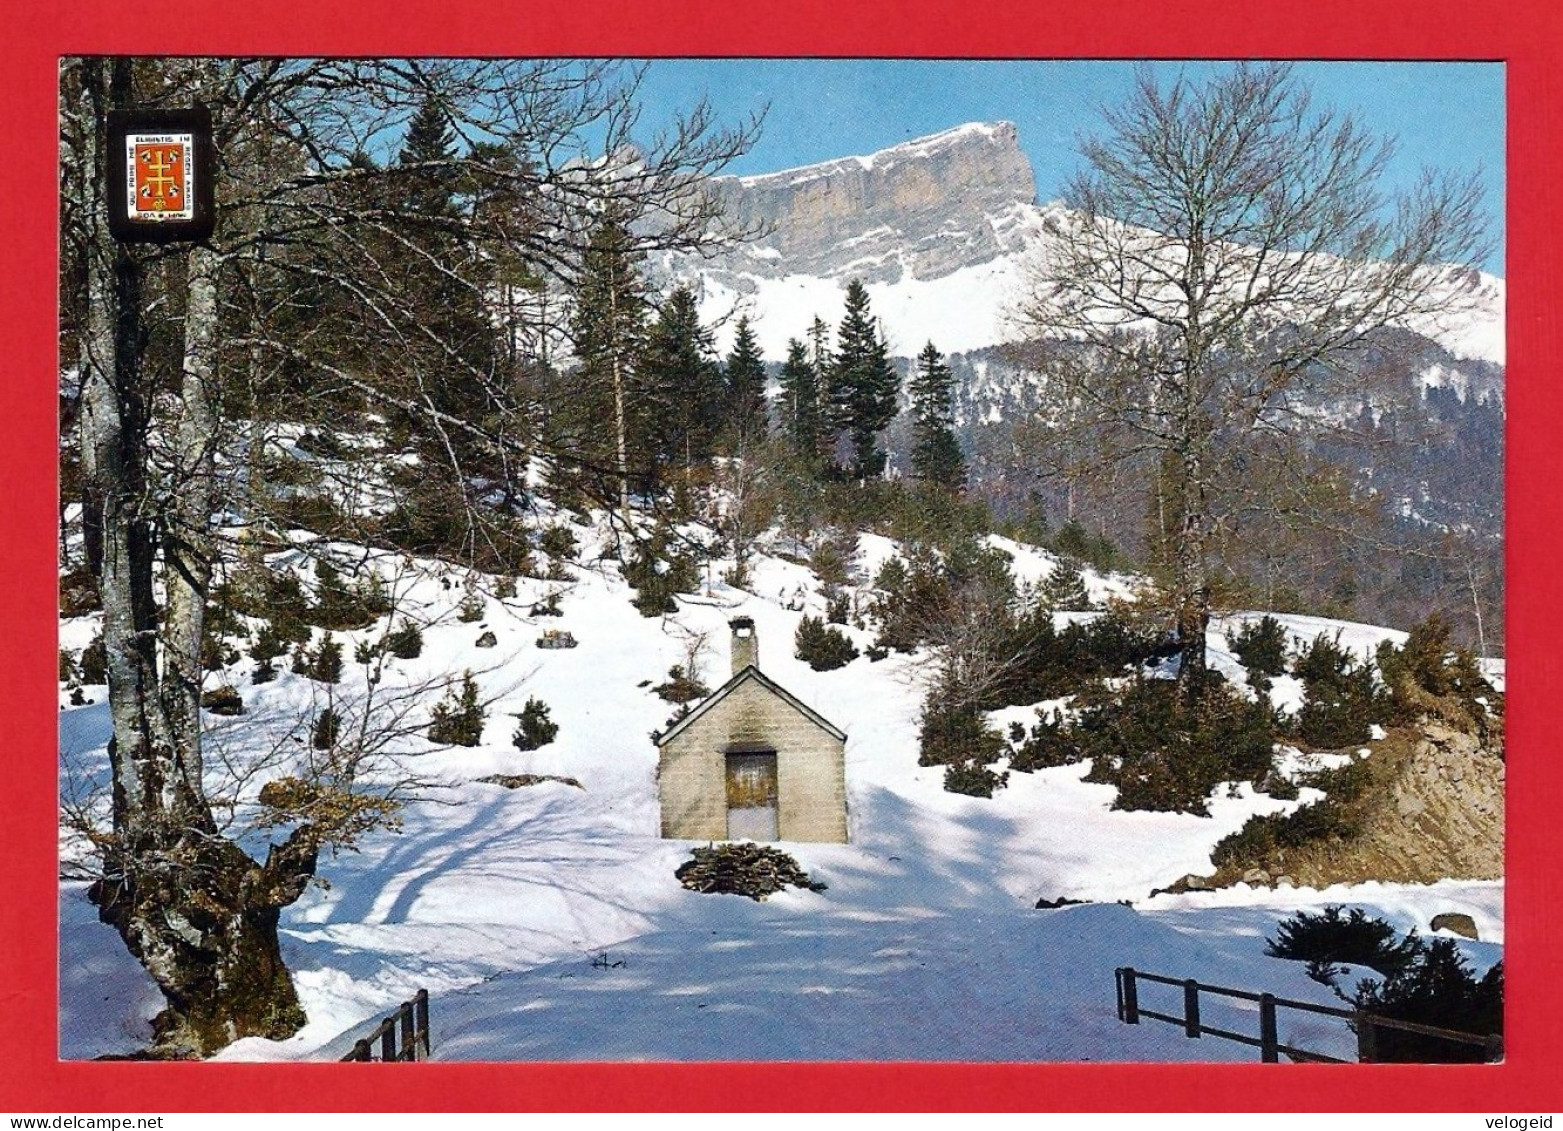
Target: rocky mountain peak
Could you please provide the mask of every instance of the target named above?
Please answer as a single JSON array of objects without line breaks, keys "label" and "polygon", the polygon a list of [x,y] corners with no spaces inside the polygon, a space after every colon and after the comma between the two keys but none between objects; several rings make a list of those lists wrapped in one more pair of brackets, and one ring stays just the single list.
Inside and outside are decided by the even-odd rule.
[{"label": "rocky mountain peak", "polygon": [[723,266],[737,272],[773,278],[799,274],[892,283],[907,278],[932,279],[994,258],[1008,250],[1002,218],[1035,202],[1035,180],[1011,122],[968,124],[865,156],[849,157],[764,175],[721,180],[731,215],[746,225],[759,224],[767,234],[731,256]]}]

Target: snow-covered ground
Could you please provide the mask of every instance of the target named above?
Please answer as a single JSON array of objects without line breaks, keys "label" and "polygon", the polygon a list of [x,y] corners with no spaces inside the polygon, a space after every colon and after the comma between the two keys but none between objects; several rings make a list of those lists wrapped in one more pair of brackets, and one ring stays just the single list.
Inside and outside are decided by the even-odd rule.
[{"label": "snow-covered ground", "polygon": [[[430,785],[405,809],[400,833],[380,832],[320,865],[325,880],[283,914],[283,945],[310,1022],[289,1042],[238,1041],[222,1059],[308,1059],[339,1055],[389,1008],[423,986],[431,991],[437,1059],[1252,1060],[1253,1049],[1216,1039],[1190,1041],[1171,1025],[1124,1026],[1115,1018],[1112,970],[1119,965],[1330,1004],[1336,1000],[1296,964],[1264,956],[1264,938],[1292,908],[1355,903],[1425,934],[1435,913],[1464,910],[1476,919],[1484,942],[1465,946],[1479,969],[1502,957],[1501,884],[1373,885],[1324,892],[1250,890],[1149,897],[1184,874],[1210,871],[1209,849],[1253,814],[1293,807],[1240,786],[1216,791],[1209,817],[1112,811],[1113,788],[1083,781],[1084,765],[1018,774],[991,801],[945,793],[940,769],[915,765],[923,670],[905,655],[820,674],[792,656],[799,617],[825,605],[808,568],[764,554],[745,593],[713,580],[666,618],[641,618],[615,567],[568,566],[569,581],[522,578],[515,598],[497,599],[486,581],[483,619],[456,621],[465,579],[425,563],[382,562],[403,614],[426,623],[423,656],[391,665],[379,693],[473,670],[491,705],[481,746],[429,751],[407,761]],[[702,679],[715,688],[728,675],[728,618],[754,618],[763,670],[846,732],[850,845],[784,844],[826,891],[789,891],[765,902],[686,892],[673,876],[693,844],[659,839],[655,749],[649,737],[674,711],[650,690],[694,650]],[[97,923],[81,882],[62,884],[61,1055],[81,1058],[142,1045],[159,996],[110,929]],[[324,701],[325,686],[283,669],[275,681],[250,687],[247,658],[229,674],[246,698],[246,715],[214,722],[214,748],[240,766],[285,743]],[[104,776],[107,717],[102,687],[85,689],[98,702],[61,711],[62,775],[71,791]],[[1351,1037],[1338,1022],[1299,1014],[1283,1018],[1283,1041],[1349,1056]],[[512,746],[513,717],[532,696],[550,705],[558,740],[529,754]],[[366,693],[365,666],[351,662],[354,643],[384,629],[345,634],[348,674],[333,692],[340,708]],[[549,782],[513,790],[475,780],[494,773],[566,775],[581,786]],[[1052,562],[1038,550],[1006,542],[1020,578],[1044,578]],[[865,581],[895,546],[865,537],[856,568]],[[1385,631],[1318,621],[1354,646],[1371,647]],[[543,651],[534,641],[548,627],[572,632],[579,648]],[[61,643],[79,649],[92,634],[87,622],[65,623]],[[1042,911],[1033,904],[1062,897],[1102,902]],[[563,616],[531,616],[533,604],[553,594]],[[599,551],[596,532],[577,527],[587,564]],[[1257,1018],[1237,1009],[1228,1028],[1257,1032]],[[1092,591],[1105,596],[1122,582],[1090,576]],[[485,630],[498,637],[494,649],[475,647]],[[1219,624],[1210,643],[1224,657]],[[861,648],[871,635],[849,628]]]}]

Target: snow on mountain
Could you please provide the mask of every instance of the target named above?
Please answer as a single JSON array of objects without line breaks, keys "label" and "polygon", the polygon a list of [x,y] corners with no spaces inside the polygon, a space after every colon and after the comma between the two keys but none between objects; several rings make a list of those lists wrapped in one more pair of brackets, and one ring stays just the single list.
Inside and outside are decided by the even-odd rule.
[{"label": "snow on mountain", "polygon": [[[722,179],[718,186],[735,220],[762,230],[757,240],[710,260],[664,255],[656,267],[664,277],[696,282],[707,319],[724,320],[735,311],[749,314],[767,359],[782,360],[788,338],[802,337],[816,314],[832,325],[839,317],[842,289],[852,277],[864,281],[895,355],[912,356],[930,339],[946,353],[973,351],[1015,339],[1006,314],[1025,293],[1035,264],[1048,241],[1047,226],[1069,220],[1063,204],[1036,202],[1034,176],[1012,123],[972,123],[860,157],[848,157],[764,175]],[[1466,309],[1406,327],[1435,340],[1455,357],[1503,364],[1505,280],[1484,274],[1454,276],[1445,284]]]},{"label": "snow on mountain", "polygon": [[[282,944],[310,1022],[289,1042],[240,1041],[220,1055],[231,1060],[314,1059],[339,1055],[384,1012],[422,986],[432,991],[435,1056],[452,1059],[827,1059],[1032,1060],[1252,1059],[1252,1049],[1223,1041],[1190,1042],[1172,1027],[1122,1025],[1115,1019],[1112,968],[1120,965],[1333,1003],[1298,964],[1264,956],[1263,937],[1288,910],[1344,901],[1386,910],[1398,925],[1428,931],[1432,914],[1453,910],[1476,916],[1485,940],[1501,940],[1501,884],[1377,885],[1345,891],[1249,890],[1147,898],[1185,874],[1210,872],[1210,848],[1254,814],[1296,807],[1240,784],[1215,791],[1208,816],[1112,810],[1113,788],[1084,781],[1084,764],[1018,774],[991,800],[946,793],[941,768],[917,766],[917,726],[927,670],[904,654],[818,673],[792,655],[799,618],[826,608],[820,581],[776,544],[756,557],[748,591],[719,582],[724,562],[666,618],[641,618],[618,567],[599,559],[611,536],[606,524],[573,528],[583,548],[561,579],[520,578],[515,597],[496,596],[494,578],[475,578],[483,619],[457,620],[469,579],[436,562],[376,558],[404,616],[425,624],[422,656],[390,665],[377,694],[428,686],[472,670],[490,704],[481,745],[443,750],[414,740],[400,767],[429,783],[405,810],[400,833],[383,830],[320,864],[328,882],[283,911]],[[763,670],[846,732],[850,844],[784,844],[826,891],[788,891],[764,903],[684,891],[673,874],[695,845],[660,838],[656,750],[650,738],[674,710],[649,689],[694,650],[698,675],[714,688],[728,673],[728,620],[753,617]],[[128,1050],[146,1041],[158,993],[86,901],[84,883],[61,886],[61,1056],[75,1058]],[[219,676],[242,690],[246,714],[212,721],[212,774],[273,755],[328,701],[348,711],[368,693],[367,666],[353,662],[334,688],[288,671],[254,686],[245,661]],[[62,788],[70,795],[105,778],[108,725],[103,687],[87,687],[88,706],[61,705]],[[547,702],[558,739],[530,753],[512,746],[513,717],[532,696]],[[1349,1056],[1350,1036],[1340,1024],[1293,1014],[1281,1036],[1310,1048]],[[1350,646],[1370,649],[1386,630],[1292,617],[1291,632],[1339,631]],[[1051,554],[997,538],[1023,582],[1047,577]],[[859,587],[898,546],[865,535],[852,569]],[[543,628],[569,630],[579,647],[541,651],[534,644]],[[561,777],[514,789],[478,780],[497,773]],[[1463,945],[1479,969],[1502,957],[1493,941]],[[67,647],[91,637],[90,617],[61,625]],[[348,656],[385,627],[338,634]],[[1104,903],[1039,912],[1035,901],[1064,897]],[[1093,593],[1123,592],[1125,580],[1089,575]],[[1220,624],[1210,636],[1214,662],[1228,663]],[[1231,1028],[1253,1030],[1253,1014],[1231,1010]],[[534,612],[553,595],[562,616]],[[846,628],[861,648],[871,633]],[[213,796],[235,796],[214,778]]]}]

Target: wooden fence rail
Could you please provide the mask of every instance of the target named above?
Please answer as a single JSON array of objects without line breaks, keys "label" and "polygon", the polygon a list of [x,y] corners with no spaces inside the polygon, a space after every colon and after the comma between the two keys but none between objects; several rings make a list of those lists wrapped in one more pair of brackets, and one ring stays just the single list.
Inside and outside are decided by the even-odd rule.
[{"label": "wooden fence rail", "polygon": [[404,1002],[391,1014],[383,1019],[370,1035],[356,1041],[351,1052],[341,1058],[343,1062],[391,1062],[427,1060],[431,1049],[429,1019],[429,996],[426,989],[419,989],[412,999]]},{"label": "wooden fence rail", "polygon": [[[1469,1033],[1410,1022],[1353,1009],[1325,1006],[1267,994],[1200,983],[1193,979],[1177,979],[1124,967],[1115,970],[1118,1018],[1128,1024],[1138,1024],[1143,1017],[1181,1026],[1189,1038],[1198,1038],[1206,1034],[1260,1048],[1262,1063],[1277,1063],[1282,1052],[1295,1060],[1328,1063],[1347,1063],[1341,1059],[1280,1043],[1278,1035],[1278,1010],[1283,1008],[1346,1019],[1358,1037],[1358,1061],[1369,1062],[1376,1060],[1377,1030],[1387,1029],[1404,1031],[1484,1048],[1487,1062],[1503,1059],[1502,1036]],[[1207,1025],[1201,1021],[1200,998],[1201,993],[1259,1003],[1259,1032],[1257,1037]],[[1183,1016],[1176,1016],[1143,1007],[1139,1002],[1139,983],[1143,981],[1183,988]]]}]

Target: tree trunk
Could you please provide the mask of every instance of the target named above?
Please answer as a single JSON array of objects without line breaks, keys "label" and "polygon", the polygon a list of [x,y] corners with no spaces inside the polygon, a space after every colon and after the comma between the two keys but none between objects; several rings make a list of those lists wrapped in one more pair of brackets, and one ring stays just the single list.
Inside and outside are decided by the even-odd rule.
[{"label": "tree trunk", "polygon": [[1193,443],[1182,455],[1181,518],[1177,550],[1177,631],[1180,654],[1178,688],[1185,701],[1191,700],[1203,685],[1207,664],[1206,630],[1209,622],[1211,595],[1207,555],[1208,519],[1206,500],[1205,463],[1200,446]]},{"label": "tree trunk", "polygon": [[[209,398],[216,319],[214,255],[206,249],[192,253],[184,376],[185,416],[172,427],[174,475],[155,484],[149,469],[149,425],[141,362],[144,346],[140,261],[109,235],[106,222],[106,111],[131,102],[129,59],[83,63],[83,88],[96,128],[81,150],[92,154],[92,173],[79,181],[87,295],[80,361],[83,383],[80,431],[88,556],[102,596],[111,724],[112,832],[91,897],[162,990],[169,1004],[154,1024],[160,1045],[178,1054],[207,1054],[240,1036],[285,1037],[297,1031],[304,1018],[280,952],[276,927],[280,909],[298,898],[316,863],[311,831],[304,827],[261,865],[218,833],[201,785],[200,700],[202,618],[212,559],[206,530],[210,519],[215,420]],[[168,603],[160,614],[153,585],[159,548]]]}]

